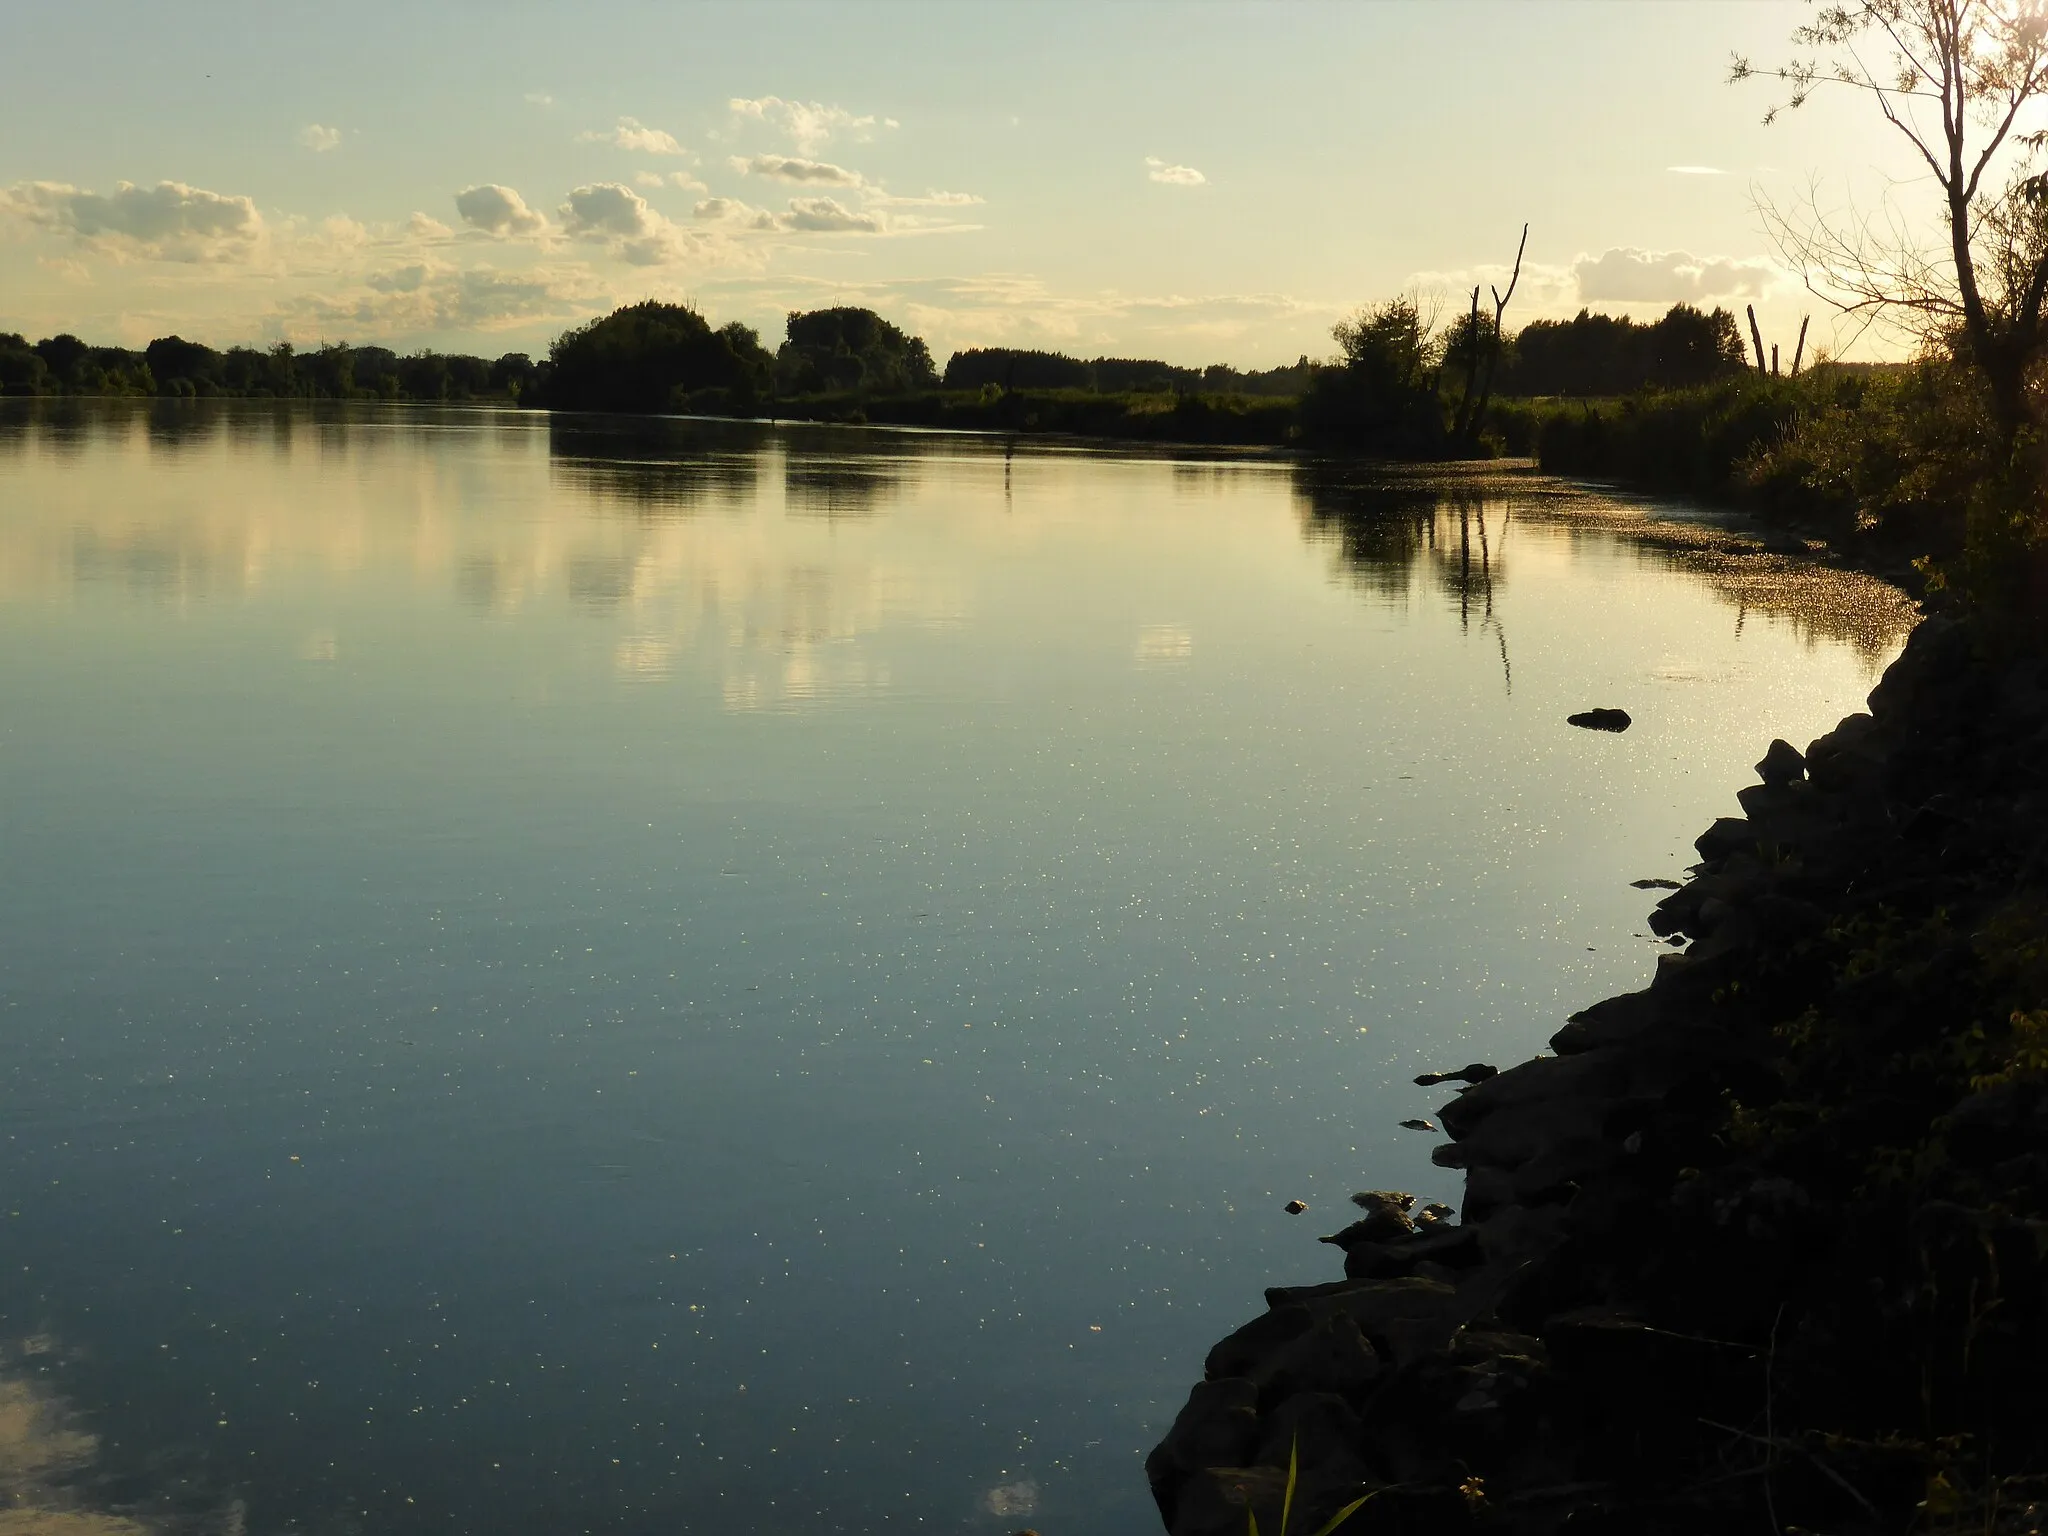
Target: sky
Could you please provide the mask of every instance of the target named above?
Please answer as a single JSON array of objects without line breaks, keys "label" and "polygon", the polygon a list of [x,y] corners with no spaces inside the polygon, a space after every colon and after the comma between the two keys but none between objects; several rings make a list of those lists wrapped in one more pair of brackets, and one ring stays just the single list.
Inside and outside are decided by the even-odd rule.
[{"label": "sky", "polygon": [[1330,326],[1360,306],[1411,290],[1448,312],[1477,283],[1503,283],[1524,220],[1529,250],[1507,325],[1594,309],[1650,317],[1676,301],[1757,307],[1767,337],[1789,351],[1803,315],[1814,315],[1814,343],[1858,355],[1766,238],[1757,202],[1817,192],[1828,205],[1931,207],[1902,143],[1861,101],[1820,99],[1766,127],[1767,85],[1726,83],[1732,53],[1777,62],[1810,8],[1796,0],[1350,0],[1346,3],[777,3],[266,3],[14,3],[0,60],[0,329],[135,345],[172,332],[218,345],[282,340],[537,354],[563,329],[640,298],[687,300],[718,324],[742,319],[775,346],[788,310],[863,303],[927,339],[935,355],[990,344],[1264,368],[1332,352]]}]

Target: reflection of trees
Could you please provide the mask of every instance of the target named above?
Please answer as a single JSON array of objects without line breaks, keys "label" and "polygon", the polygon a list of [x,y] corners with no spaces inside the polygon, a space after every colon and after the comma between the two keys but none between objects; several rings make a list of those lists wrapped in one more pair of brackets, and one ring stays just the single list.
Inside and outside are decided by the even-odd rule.
[{"label": "reflection of trees", "polygon": [[785,461],[785,499],[791,514],[827,518],[872,516],[878,502],[899,496],[906,482],[903,459],[862,452],[808,453],[792,443]]},{"label": "reflection of trees", "polygon": [[1852,644],[1874,666],[1913,622],[1911,605],[1898,590],[1874,578],[1821,565],[1800,553],[1766,552],[1737,526],[1680,517],[1677,509],[1611,493],[1594,493],[1551,478],[1502,471],[1410,470],[1358,462],[1304,460],[1295,466],[1295,489],[1307,538],[1335,545],[1340,566],[1361,589],[1382,601],[1406,601],[1422,586],[1449,601],[1467,630],[1491,631],[1500,647],[1504,676],[1509,676],[1507,643],[1497,600],[1505,583],[1504,555],[1507,538],[1615,543],[1635,549],[1645,561],[1692,576],[1737,611],[1737,624],[1756,612],[1787,621],[1804,636]]},{"label": "reflection of trees", "polygon": [[200,445],[217,434],[222,424],[222,413],[216,408],[195,399],[159,398],[147,402],[147,438],[152,449],[173,452]]},{"label": "reflection of trees", "polygon": [[1424,481],[1376,476],[1371,467],[1338,461],[1305,460],[1296,467],[1294,490],[1305,517],[1306,533],[1313,540],[1335,543],[1341,564],[1364,589],[1385,600],[1408,596],[1417,564],[1436,536],[1436,508],[1443,489]]},{"label": "reflection of trees", "polygon": [[1442,478],[1427,480],[1352,463],[1309,460],[1297,465],[1295,491],[1304,508],[1309,537],[1335,541],[1341,563],[1361,586],[1384,601],[1408,598],[1419,572],[1456,606],[1462,630],[1492,631],[1499,647],[1505,682],[1511,691],[1512,677],[1504,628],[1495,611],[1495,589],[1503,577],[1500,563],[1511,513],[1502,487]]},{"label": "reflection of trees", "polygon": [[752,423],[648,418],[554,416],[548,422],[549,448],[554,474],[571,485],[650,520],[685,515],[714,500],[735,507],[749,505],[756,495],[758,456],[768,430]]},{"label": "reflection of trees", "polygon": [[0,399],[0,455],[18,455],[25,449],[29,440],[30,423],[34,406],[32,401]]}]

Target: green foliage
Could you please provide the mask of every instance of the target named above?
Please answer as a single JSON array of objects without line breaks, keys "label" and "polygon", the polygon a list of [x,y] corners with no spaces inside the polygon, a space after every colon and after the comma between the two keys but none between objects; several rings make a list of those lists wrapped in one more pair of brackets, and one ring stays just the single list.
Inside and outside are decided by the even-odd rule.
[{"label": "green foliage", "polygon": [[1440,456],[1449,440],[1438,391],[1437,371],[1443,362],[1443,350],[1410,300],[1397,299],[1359,312],[1333,329],[1341,350],[1340,362],[1316,369],[1300,407],[1303,435],[1317,443],[1386,457],[1425,458]]},{"label": "green foliage", "polygon": [[550,349],[550,370],[538,387],[539,403],[558,409],[650,412],[688,409],[691,396],[713,389],[725,392],[721,400],[737,414],[745,414],[767,385],[773,361],[752,330],[735,322],[715,332],[697,311],[685,305],[649,301],[629,306],[563,334]]},{"label": "green foliage", "polygon": [[[1299,1466],[1298,1461],[1299,1439],[1298,1433],[1291,1442],[1287,1476],[1284,1486],[1282,1512],[1277,1536],[1288,1536],[1298,1481]],[[1330,1536],[1364,1505],[1377,1495],[1378,1489],[1364,1494],[1342,1507],[1314,1532],[1312,1536]],[[1255,1510],[1247,1509],[1248,1536],[1261,1536]]]},{"label": "green foliage", "polygon": [[1106,394],[1206,393],[1211,395],[1298,396],[1307,388],[1314,367],[1304,355],[1296,364],[1250,373],[1219,364],[1200,369],[1177,366],[1160,360],[1099,357],[1086,361],[1055,352],[1002,348],[973,348],[954,353],[947,363],[942,386],[949,391],[981,390],[1012,391],[1074,390]]},{"label": "green foliage", "polygon": [[1583,310],[1571,321],[1534,321],[1515,334],[1496,387],[1503,394],[1527,396],[1608,396],[1652,388],[1671,389],[1700,385],[1745,370],[1747,353],[1734,315],[1722,308],[1705,313],[1681,302],[1656,321],[1645,323]]},{"label": "green foliage", "polygon": [[775,358],[776,389],[787,394],[902,391],[933,388],[939,377],[924,340],[909,335],[868,308],[841,307],[809,312],[791,312],[786,319],[786,339]]}]

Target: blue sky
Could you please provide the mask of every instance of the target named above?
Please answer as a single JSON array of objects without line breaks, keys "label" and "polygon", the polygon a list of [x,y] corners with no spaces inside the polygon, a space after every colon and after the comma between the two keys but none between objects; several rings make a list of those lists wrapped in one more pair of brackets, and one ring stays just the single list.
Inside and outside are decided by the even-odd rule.
[{"label": "blue sky", "polygon": [[[1758,308],[1787,346],[1803,312],[1829,337],[1826,313],[1777,265],[1754,200],[1818,183],[1867,196],[1912,168],[1857,102],[1819,102],[1765,129],[1763,88],[1723,84],[1731,51],[1777,59],[1808,8],[1794,0],[1599,3],[1031,4],[470,5],[72,4],[11,8],[0,66],[0,328],[138,343],[171,331],[212,341],[340,339],[485,351],[538,350],[565,326],[639,297],[686,298],[777,339],[787,309],[865,302],[927,336],[939,357],[962,345],[1013,344],[1264,366],[1329,351],[1329,325],[1357,305],[1416,286],[1445,300],[1498,273],[1527,218],[1530,266],[1510,322],[1591,307],[1653,314],[1677,299]],[[1907,208],[1926,202],[1909,181],[1895,193]]]}]

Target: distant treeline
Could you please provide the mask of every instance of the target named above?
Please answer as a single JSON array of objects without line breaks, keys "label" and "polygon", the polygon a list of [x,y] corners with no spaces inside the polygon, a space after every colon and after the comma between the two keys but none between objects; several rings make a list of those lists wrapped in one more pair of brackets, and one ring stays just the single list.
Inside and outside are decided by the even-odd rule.
[{"label": "distant treeline", "polygon": [[495,358],[331,344],[300,352],[288,344],[219,350],[169,335],[138,351],[93,346],[66,334],[36,342],[0,333],[0,394],[115,394],[448,401],[490,400],[555,409],[890,422],[1220,443],[1309,444],[1414,459],[1498,449],[1516,417],[1500,403],[1513,397],[1596,396],[1692,388],[1744,372],[1744,348],[1732,314],[1677,305],[1653,323],[1590,313],[1528,325],[1511,337],[1495,337],[1476,313],[1440,331],[1405,299],[1367,310],[1337,326],[1338,357],[1248,372],[1219,364],[1197,369],[1154,359],[1079,358],[1044,350],[981,348],[956,352],[940,372],[925,342],[865,307],[789,313],[781,346],[771,353],[755,330],[737,321],[716,327],[692,306],[652,301],[627,306],[562,334],[539,362],[519,352]]},{"label": "distant treeline", "polygon": [[1745,370],[1747,354],[1734,316],[1724,308],[1706,312],[1680,303],[1655,322],[1644,323],[1583,310],[1571,321],[1536,321],[1522,328],[1507,342],[1495,391],[1508,396],[1612,396],[1650,388],[1687,388]]},{"label": "distant treeline", "polygon": [[66,333],[30,343],[20,334],[0,333],[0,395],[138,395],[449,401],[488,399],[514,401],[532,383],[537,367],[525,353],[511,353],[494,360],[465,355],[422,352],[402,355],[381,347],[328,344],[304,353],[283,342],[266,349],[234,347],[221,351],[174,336],[156,339],[140,350],[94,346]]},{"label": "distant treeline", "polygon": [[1306,388],[1313,366],[1304,355],[1298,363],[1250,374],[1219,364],[1200,369],[1177,366],[1159,360],[1100,357],[1086,361],[1055,352],[984,347],[957,352],[948,361],[942,381],[946,390],[978,390],[991,386],[1009,390],[1075,390],[1099,393],[1212,393],[1297,397]]}]

